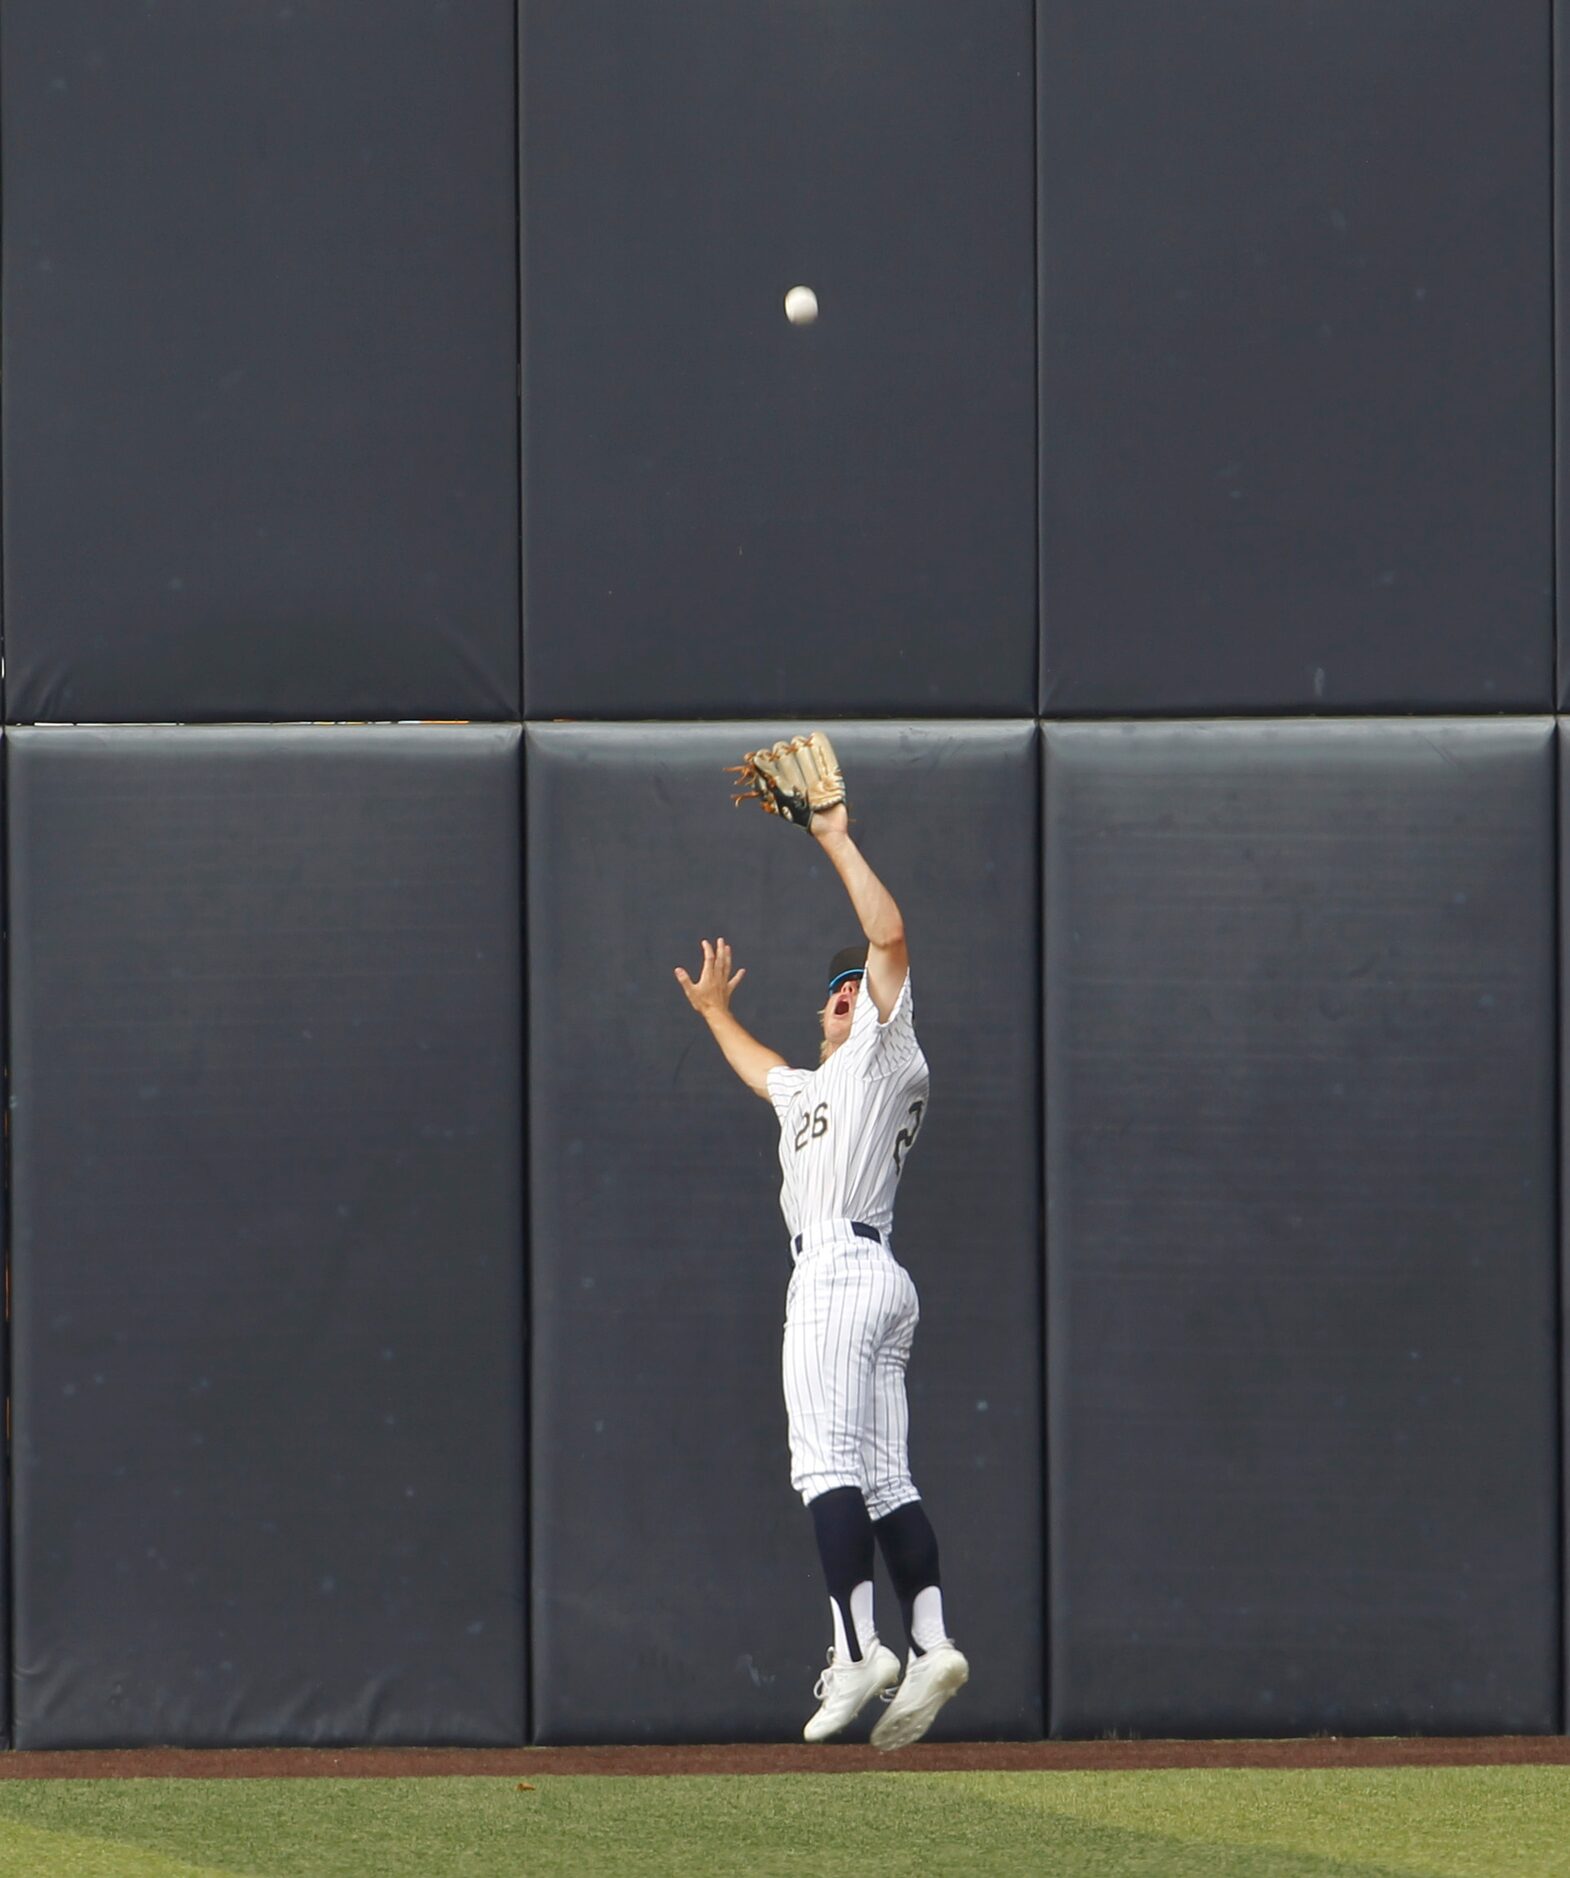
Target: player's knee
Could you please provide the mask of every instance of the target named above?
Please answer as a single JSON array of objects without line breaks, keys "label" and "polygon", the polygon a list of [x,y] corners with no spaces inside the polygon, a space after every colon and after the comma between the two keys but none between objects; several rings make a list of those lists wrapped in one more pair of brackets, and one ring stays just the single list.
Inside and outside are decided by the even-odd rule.
[{"label": "player's knee", "polygon": [[885,1518],[903,1506],[918,1501],[920,1496],[911,1478],[907,1475],[897,1479],[877,1482],[864,1490],[869,1513],[874,1521]]},{"label": "player's knee", "polygon": [[862,1482],[858,1474],[852,1471],[815,1470],[796,1472],[792,1478],[792,1485],[800,1495],[804,1503],[810,1505],[812,1501],[831,1491],[846,1488],[862,1491]]}]

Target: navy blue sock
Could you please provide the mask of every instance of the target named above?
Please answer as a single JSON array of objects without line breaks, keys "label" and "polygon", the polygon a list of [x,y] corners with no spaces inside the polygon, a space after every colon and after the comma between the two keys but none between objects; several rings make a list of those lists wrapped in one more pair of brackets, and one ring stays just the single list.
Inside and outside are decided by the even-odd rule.
[{"label": "navy blue sock", "polygon": [[926,1587],[941,1587],[938,1545],[935,1532],[919,1500],[905,1504],[872,1525],[901,1608],[912,1653],[924,1654],[914,1638],[913,1609],[917,1594]]},{"label": "navy blue sock", "polygon": [[875,1552],[873,1525],[859,1488],[845,1487],[829,1490],[809,1503],[828,1592],[840,1612],[852,1659],[861,1661],[861,1644],[851,1612],[851,1595],[857,1585],[869,1581],[873,1576]]}]

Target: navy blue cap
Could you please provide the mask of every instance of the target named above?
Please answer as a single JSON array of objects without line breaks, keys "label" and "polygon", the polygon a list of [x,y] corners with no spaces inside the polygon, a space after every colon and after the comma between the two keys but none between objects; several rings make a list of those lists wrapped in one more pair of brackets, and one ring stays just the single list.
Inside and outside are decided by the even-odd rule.
[{"label": "navy blue cap", "polygon": [[852,977],[862,977],[865,973],[868,948],[866,944],[845,948],[836,953],[831,961],[828,989],[831,993],[845,980]]}]

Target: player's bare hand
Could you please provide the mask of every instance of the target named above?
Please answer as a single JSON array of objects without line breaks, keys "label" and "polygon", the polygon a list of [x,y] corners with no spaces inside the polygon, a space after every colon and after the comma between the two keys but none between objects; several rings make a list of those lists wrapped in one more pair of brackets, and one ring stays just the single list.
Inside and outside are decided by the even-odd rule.
[{"label": "player's bare hand", "polygon": [[829,809],[814,811],[809,825],[810,833],[817,838],[846,834],[849,830],[848,808],[843,802]]},{"label": "player's bare hand", "polygon": [[712,942],[706,939],[702,940],[703,962],[696,982],[680,967],[675,968],[675,977],[694,1009],[707,1016],[728,1011],[731,996],[745,975],[745,967],[732,972],[732,953],[729,944],[721,937]]}]

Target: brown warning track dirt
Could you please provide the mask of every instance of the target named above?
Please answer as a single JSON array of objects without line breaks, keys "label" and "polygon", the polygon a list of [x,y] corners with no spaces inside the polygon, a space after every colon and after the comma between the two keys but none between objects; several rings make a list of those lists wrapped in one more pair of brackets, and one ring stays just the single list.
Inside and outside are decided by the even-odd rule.
[{"label": "brown warning track dirt", "polygon": [[1562,1736],[1492,1737],[1322,1737],[1281,1740],[924,1743],[891,1755],[864,1746],[746,1745],[468,1749],[457,1748],[52,1750],[0,1752],[0,1778],[397,1778],[440,1775],[509,1777],[521,1780],[572,1774],[633,1775],[992,1771],[1105,1771],[1225,1768],[1298,1769],[1503,1765],[1570,1765],[1570,1740]]}]

